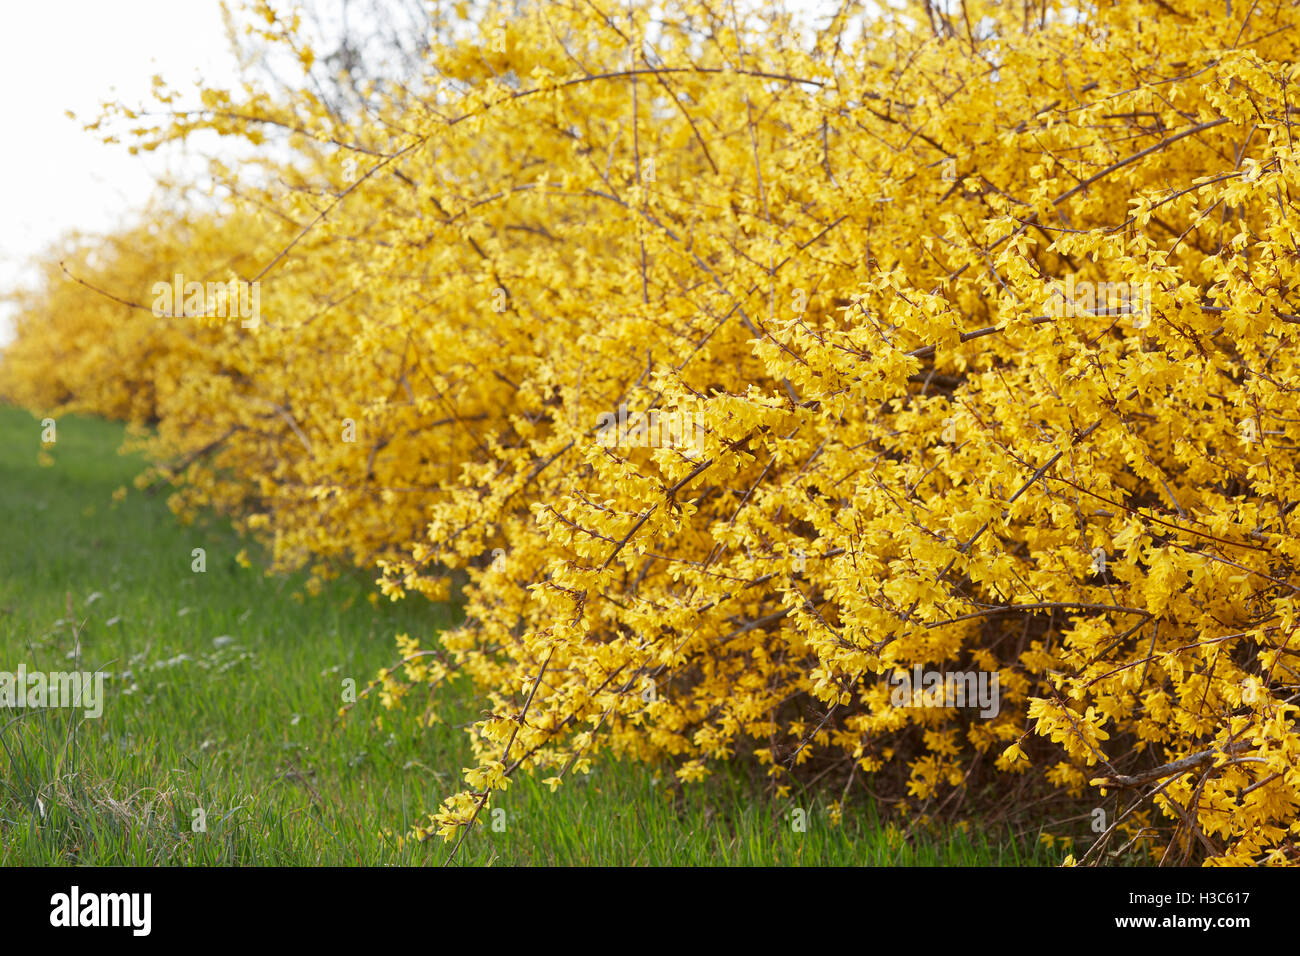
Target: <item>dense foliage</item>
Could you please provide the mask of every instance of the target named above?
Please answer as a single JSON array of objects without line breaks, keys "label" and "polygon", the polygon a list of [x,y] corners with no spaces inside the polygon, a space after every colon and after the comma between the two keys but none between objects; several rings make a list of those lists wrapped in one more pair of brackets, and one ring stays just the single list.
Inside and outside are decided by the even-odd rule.
[{"label": "dense foliage", "polygon": [[[1166,862],[1296,862],[1300,781],[1296,699],[1300,408],[1297,159],[1290,126],[1300,15],[1290,4],[1155,0],[1102,3],[897,3],[877,11],[852,3],[810,26],[756,4],[560,2],[468,8],[436,20],[420,77],[372,86],[359,116],[343,117],[314,91],[315,58],[289,15],[257,3],[249,27],[302,64],[297,90],[205,90],[203,111],[163,117],[124,108],[144,149],[210,129],[247,140],[256,159],[214,169],[223,211],[177,217],[155,209],[139,229],[80,250],[25,299],[17,342],[4,353],[0,387],[34,409],[84,408],[157,426],[145,440],[183,513],[214,504],[270,543],[278,565],[378,566],[384,593],[447,597],[451,573],[464,568],[465,626],[401,641],[402,664],[379,678],[383,699],[435,719],[428,687],[467,674],[491,711],[471,729],[479,762],[416,834],[457,838],[518,769],[535,769],[555,786],[599,750],[674,761],[680,779],[699,780],[722,760],[758,761],[780,786],[815,767],[879,781],[880,792],[933,812],[983,781],[1005,800],[1032,779],[1111,810],[1101,847],[1126,832]],[[154,283],[257,281],[260,315],[215,317],[209,300],[156,316]],[[1001,705],[988,712],[894,691],[912,669],[997,675]]]}]

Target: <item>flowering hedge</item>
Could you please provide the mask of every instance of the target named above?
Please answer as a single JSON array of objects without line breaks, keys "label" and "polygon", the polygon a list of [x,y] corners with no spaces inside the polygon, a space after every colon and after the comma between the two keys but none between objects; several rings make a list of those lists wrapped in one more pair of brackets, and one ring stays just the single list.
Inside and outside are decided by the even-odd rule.
[{"label": "flowering hedge", "polygon": [[[230,208],[107,241],[114,258],[72,263],[29,297],[0,372],[5,392],[34,408],[78,407],[157,424],[147,444],[183,513],[214,504],[270,543],[278,566],[378,566],[385,594],[447,597],[450,572],[464,569],[465,625],[401,642],[402,662],[377,679],[385,703],[396,707],[456,674],[469,677],[491,714],[471,727],[477,763],[416,834],[460,838],[517,770],[536,770],[554,787],[601,751],[671,761],[686,782],[740,758],[766,766],[779,786],[811,766],[906,782],[898,797],[932,809],[986,777],[1005,795],[1030,776],[1114,810],[1088,862],[1130,832],[1160,860],[1224,863],[1295,863],[1300,793],[1296,627],[1300,329],[1297,164],[1290,127],[1300,15],[1290,8],[1187,0],[1116,0],[1079,22],[1071,4],[964,3],[955,17],[918,2],[870,17],[854,5],[804,30],[762,7],[592,2],[474,7],[461,29],[435,30],[420,84],[374,88],[366,121],[344,124],[306,81],[318,66],[293,17],[256,3],[249,28],[298,57],[305,79],[293,96],[207,89],[202,114],[178,114],[138,132],[145,148],[206,129],[244,138],[265,155],[216,173]],[[150,313],[154,283],[232,274],[261,288],[256,321]]]}]

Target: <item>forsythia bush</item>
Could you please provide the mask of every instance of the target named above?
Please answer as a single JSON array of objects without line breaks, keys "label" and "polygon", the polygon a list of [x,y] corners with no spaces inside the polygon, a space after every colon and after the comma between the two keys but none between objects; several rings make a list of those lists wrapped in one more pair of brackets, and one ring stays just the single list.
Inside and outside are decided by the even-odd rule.
[{"label": "forsythia bush", "polygon": [[[24,305],[0,378],[8,395],[34,408],[83,408],[157,426],[144,440],[183,513],[214,504],[270,543],[279,566],[378,566],[384,593],[447,597],[451,572],[464,568],[465,625],[400,647],[403,661],[378,680],[389,706],[461,673],[474,681],[491,713],[471,728],[478,763],[416,834],[459,838],[518,769],[538,770],[555,786],[601,749],[642,759],[671,758],[686,782],[738,757],[764,764],[778,783],[816,767],[900,783],[896,794],[927,813],[983,782],[1005,796],[1032,778],[1114,810],[1088,863],[1129,834],[1167,862],[1297,863],[1300,739],[1297,723],[1300,387],[1300,157],[1293,142],[1300,13],[1288,5],[1156,0],[1099,3],[892,3],[882,12],[852,3],[810,26],[752,5],[586,1],[437,9],[424,76],[370,88],[363,117],[347,121],[308,80],[319,67],[292,13],[255,3],[248,28],[302,63],[299,92],[204,90],[204,108],[136,131],[145,149],[207,129],[251,143],[257,160],[214,169],[221,211],[150,215],[142,227],[66,258]],[[257,321],[150,310],[154,284],[173,277],[258,282]],[[997,674],[1001,705],[987,713],[898,691],[897,675],[914,670]]]}]

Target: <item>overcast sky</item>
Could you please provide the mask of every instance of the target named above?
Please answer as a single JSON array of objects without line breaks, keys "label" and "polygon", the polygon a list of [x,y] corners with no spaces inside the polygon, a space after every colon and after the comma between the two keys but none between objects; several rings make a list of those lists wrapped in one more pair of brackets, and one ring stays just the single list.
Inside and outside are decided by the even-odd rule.
[{"label": "overcast sky", "polygon": [[[96,232],[114,229],[145,202],[156,179],[168,163],[196,169],[197,154],[180,155],[173,149],[131,156],[124,145],[104,145],[100,133],[84,132],[82,123],[98,117],[103,100],[120,100],[132,106],[150,102],[152,76],[161,74],[171,88],[185,95],[176,108],[195,107],[194,80],[226,88],[238,84],[234,59],[226,43],[218,0],[0,0],[0,114],[6,141],[0,159],[0,294],[24,278],[27,260],[69,229]],[[0,300],[0,347],[11,338],[12,306]],[[786,7],[823,12],[829,0],[786,0]]]},{"label": "overcast sky", "polygon": [[[130,104],[148,100],[152,76],[160,72],[174,88],[187,90],[196,76],[220,85],[234,84],[233,58],[228,54],[218,0],[4,0],[0,8],[0,110],[6,142],[0,156],[0,287],[7,290],[20,278],[25,260],[68,229],[96,231],[112,228],[149,196],[154,178],[168,160],[158,154],[130,156],[124,146],[103,145],[95,134],[82,131],[82,118],[95,118],[102,100],[119,98]],[[0,302],[0,345],[10,337],[9,304]],[[66,109],[79,114],[76,122],[66,117]]]}]

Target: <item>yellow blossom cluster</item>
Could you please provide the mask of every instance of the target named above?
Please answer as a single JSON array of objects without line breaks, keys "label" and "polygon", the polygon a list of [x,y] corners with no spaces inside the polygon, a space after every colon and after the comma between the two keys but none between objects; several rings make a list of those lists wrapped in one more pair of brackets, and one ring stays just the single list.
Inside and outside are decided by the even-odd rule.
[{"label": "yellow blossom cluster", "polygon": [[[737,758],[763,765],[780,785],[815,766],[899,783],[899,795],[925,811],[978,780],[1013,795],[1027,778],[1115,809],[1111,833],[1142,820],[1156,859],[1289,864],[1300,858],[1298,664],[1300,369],[1300,157],[1293,142],[1300,12],[1288,5],[1162,0],[1068,3],[857,4],[808,23],[755,3],[556,1],[461,7],[460,29],[433,30],[422,77],[369,90],[365,116],[346,123],[306,79],[320,64],[297,40],[293,19],[257,2],[260,35],[293,50],[305,74],[297,94],[208,90],[205,111],[140,132],[145,147],[206,130],[245,138],[256,158],[216,172],[230,209],[178,220],[165,214],[70,261],[24,302],[17,339],[0,364],[0,389],[33,408],[80,407],[155,425],[147,444],[183,512],[215,504],[271,544],[278,564],[378,566],[385,594],[447,597],[450,576],[463,580],[464,626],[400,643],[404,666],[380,675],[386,703],[457,674],[470,678],[491,714],[471,728],[477,764],[414,836],[461,837],[518,770],[542,770],[553,788],[601,751],[674,762],[683,781]],[[158,317],[139,307],[173,273],[260,283],[260,320]],[[913,673],[980,676],[995,706],[922,694]]]}]

